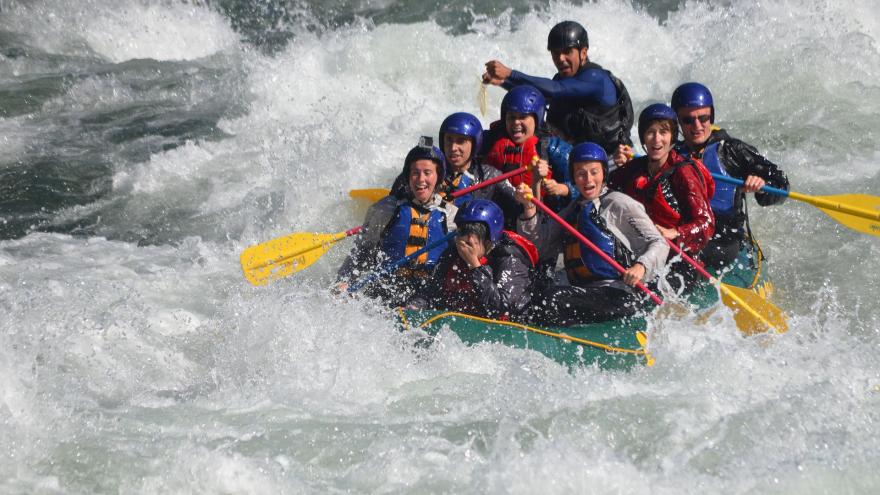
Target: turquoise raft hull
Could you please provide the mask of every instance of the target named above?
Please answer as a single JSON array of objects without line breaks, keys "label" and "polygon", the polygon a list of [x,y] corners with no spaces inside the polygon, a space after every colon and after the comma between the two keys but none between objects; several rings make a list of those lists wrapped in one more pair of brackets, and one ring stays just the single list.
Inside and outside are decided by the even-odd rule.
[{"label": "turquoise raft hull", "polygon": [[[518,348],[534,350],[567,366],[584,366],[597,365],[604,369],[628,369],[637,365],[652,366],[654,361],[649,352],[646,318],[637,317],[569,327],[541,327],[513,322],[493,320],[454,312],[400,310],[400,321],[405,329],[420,329],[435,337],[444,328],[451,330],[466,344],[473,345],[487,342],[503,344]],[[773,289],[759,254],[753,262],[749,257],[749,250],[742,250],[732,270],[723,275],[722,282],[729,285],[753,290],[764,298],[768,298]],[[694,288],[687,296],[687,301],[698,309],[711,308],[720,302],[717,288],[707,283]]]}]

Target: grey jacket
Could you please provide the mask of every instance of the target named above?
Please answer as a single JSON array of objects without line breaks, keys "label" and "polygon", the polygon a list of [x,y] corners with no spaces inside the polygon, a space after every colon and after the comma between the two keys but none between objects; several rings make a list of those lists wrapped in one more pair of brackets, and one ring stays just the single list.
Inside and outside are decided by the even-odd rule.
[{"label": "grey jacket", "polygon": [[[642,264],[646,271],[643,282],[652,280],[666,261],[669,249],[668,245],[647,214],[643,206],[636,200],[622,193],[605,189],[600,197],[594,200],[597,204],[599,213],[614,236],[633,253],[634,261]],[[564,248],[567,231],[555,221],[539,211],[538,214],[527,220],[517,219],[517,231],[533,242],[539,250],[541,260],[555,260]],[[585,202],[581,200],[569,205],[560,212],[560,216],[570,222],[575,218]],[[628,287],[620,280],[600,280],[597,285],[610,285],[623,289]]]}]

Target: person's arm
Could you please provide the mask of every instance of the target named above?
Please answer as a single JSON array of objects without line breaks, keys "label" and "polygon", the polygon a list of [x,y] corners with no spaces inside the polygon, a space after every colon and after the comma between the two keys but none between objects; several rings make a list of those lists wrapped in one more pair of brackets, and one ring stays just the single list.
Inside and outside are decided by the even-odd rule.
[{"label": "person's arm", "polygon": [[557,137],[553,137],[547,141],[549,161],[552,167],[554,180],[558,183],[563,184],[569,189],[567,196],[572,200],[579,198],[580,194],[573,182],[573,178],[569,175],[569,155],[572,148],[571,144]]},{"label": "person's arm", "polygon": [[621,230],[632,236],[629,240],[636,258],[635,262],[642,264],[646,270],[642,281],[650,281],[665,263],[668,256],[669,248],[668,244],[647,214],[643,205],[637,201],[621,193],[622,199],[618,199],[616,205],[617,209],[616,214],[622,227],[629,227]]},{"label": "person's arm", "polygon": [[714,218],[709,202],[705,199],[706,190],[699,172],[695,166],[684,165],[680,167],[672,176],[672,184],[675,195],[682,209],[682,215],[683,223],[677,227],[678,237],[672,241],[682,246],[685,250],[691,253],[696,253],[703,249],[711,238],[715,231]]},{"label": "person's arm", "polygon": [[[732,176],[744,180],[749,176],[757,176],[765,181],[766,185],[787,191],[789,187],[789,182],[785,173],[775,164],[763,156],[752,146],[737,139],[729,139],[722,147],[722,152],[725,156],[725,165],[732,165],[728,171]],[[786,196],[767,193],[757,191],[755,195],[756,202],[762,206],[780,204],[785,201]]]},{"label": "person's arm", "polygon": [[511,87],[522,85],[530,85],[536,87],[547,99],[565,98],[589,100],[601,106],[613,106],[617,100],[617,93],[613,82],[605,70],[593,69],[586,69],[571,77],[558,79],[558,80],[528,75],[515,70],[510,75],[503,86],[509,85]]}]

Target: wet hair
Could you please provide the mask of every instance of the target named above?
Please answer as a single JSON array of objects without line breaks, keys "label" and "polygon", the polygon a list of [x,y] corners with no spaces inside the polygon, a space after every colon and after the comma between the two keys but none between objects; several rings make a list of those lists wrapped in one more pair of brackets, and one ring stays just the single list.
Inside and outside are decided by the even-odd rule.
[{"label": "wet hair", "polygon": [[489,230],[487,225],[482,222],[467,222],[460,224],[457,228],[457,236],[463,236],[473,234],[477,236],[486,247],[487,252],[491,250],[492,244],[489,237]]}]

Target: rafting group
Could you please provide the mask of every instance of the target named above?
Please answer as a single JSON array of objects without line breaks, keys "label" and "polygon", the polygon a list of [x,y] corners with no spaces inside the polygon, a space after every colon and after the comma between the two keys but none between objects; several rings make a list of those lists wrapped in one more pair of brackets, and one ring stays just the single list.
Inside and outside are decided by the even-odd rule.
[{"label": "rafting group", "polygon": [[[477,116],[462,112],[447,116],[440,126],[437,143],[424,135],[405,157],[403,168],[387,196],[369,208],[359,239],[338,272],[337,291],[360,289],[396,308],[449,310],[501,320],[530,321],[559,326],[596,322],[635,314],[648,298],[634,287],[655,287],[663,281],[679,291],[699,282],[694,267],[680,260],[676,247],[719,276],[745,252],[750,260],[760,255],[750,233],[745,195],[753,192],[759,206],[781,203],[786,196],[760,192],[765,185],[785,191],[789,186],[785,173],[753,148],[715,125],[715,107],[710,89],[694,81],[679,85],[671,95],[671,104],[649,104],[638,116],[637,131],[644,153],[637,157],[629,135],[635,117],[625,84],[607,70],[588,60],[588,32],[578,22],[564,21],[552,27],[546,44],[558,72],[551,79],[523,74],[494,59],[486,64],[482,82],[507,89],[500,108],[500,119],[484,130]],[[363,285],[358,278],[396,260],[394,270]],[[731,181],[716,181],[713,177],[730,177]]]}]

